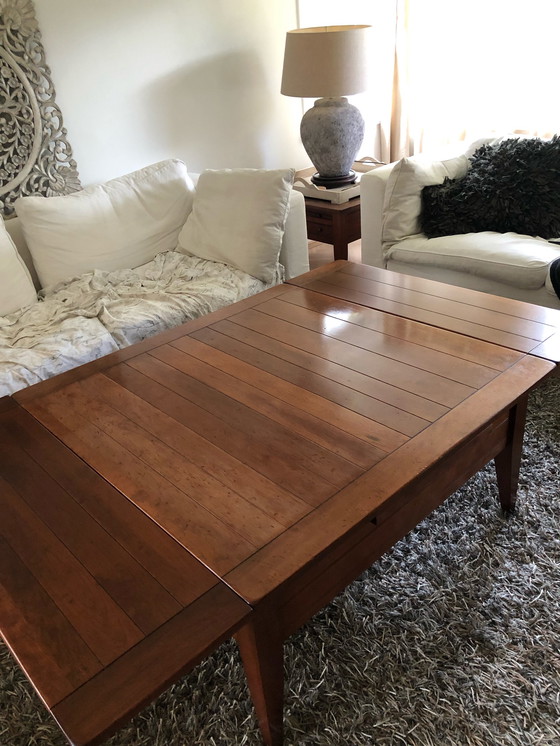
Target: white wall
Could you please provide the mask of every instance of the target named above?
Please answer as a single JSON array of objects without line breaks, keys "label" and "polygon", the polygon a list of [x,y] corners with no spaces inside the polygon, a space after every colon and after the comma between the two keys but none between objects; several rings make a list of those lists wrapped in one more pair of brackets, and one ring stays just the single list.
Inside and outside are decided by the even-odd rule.
[{"label": "white wall", "polygon": [[304,167],[310,164],[299,139],[301,100],[284,97],[279,93],[286,31],[297,26],[297,0],[35,0],[36,11],[59,104],[83,185],[120,175],[164,158],[177,157],[185,161],[189,169],[249,167],[261,168]]}]

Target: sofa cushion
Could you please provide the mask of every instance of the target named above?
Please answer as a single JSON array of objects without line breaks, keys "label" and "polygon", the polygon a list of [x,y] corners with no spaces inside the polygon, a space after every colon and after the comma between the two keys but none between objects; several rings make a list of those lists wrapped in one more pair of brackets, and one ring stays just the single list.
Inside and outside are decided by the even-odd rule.
[{"label": "sofa cushion", "polygon": [[204,259],[226,263],[265,282],[270,282],[275,276],[288,210],[295,170],[227,169],[223,170],[209,170],[202,173],[198,181],[192,210],[179,236],[179,249]]},{"label": "sofa cushion", "polygon": [[0,316],[4,316],[29,305],[37,301],[37,294],[30,274],[23,260],[20,256],[5,226],[2,218],[0,216]]},{"label": "sofa cushion", "polygon": [[485,231],[509,232],[551,238],[560,234],[560,136],[554,136],[551,140],[510,138],[494,144],[481,146],[470,158],[471,164],[466,174],[460,178],[445,180],[443,184],[426,186],[422,192],[421,230],[429,237]]},{"label": "sofa cushion", "polygon": [[560,248],[542,239],[510,233],[482,232],[432,238],[422,235],[406,238],[389,249],[388,258],[412,264],[427,265],[464,272],[521,288],[532,289],[541,287],[545,284],[550,263],[560,255]]},{"label": "sofa cushion", "polygon": [[160,252],[175,249],[179,233],[191,208],[194,188],[184,163],[178,160],[168,160],[154,164],[132,173],[69,195],[52,197],[31,196],[19,198],[15,205],[41,284],[45,287],[94,269],[111,270],[136,267],[147,262]]},{"label": "sofa cushion", "polygon": [[443,161],[426,160],[421,157],[404,158],[394,166],[388,179],[384,195],[382,230],[382,242],[385,248],[406,237],[420,233],[421,196],[423,188],[429,185],[441,184],[446,177],[452,179],[462,176],[467,172],[468,159],[465,154]]}]

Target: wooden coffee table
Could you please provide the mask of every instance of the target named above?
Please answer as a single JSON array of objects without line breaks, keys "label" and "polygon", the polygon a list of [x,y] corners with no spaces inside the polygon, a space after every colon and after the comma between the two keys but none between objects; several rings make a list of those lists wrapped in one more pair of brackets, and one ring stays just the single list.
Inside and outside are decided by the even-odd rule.
[{"label": "wooden coffee table", "polygon": [[[534,322],[532,350],[490,342],[463,329],[455,331],[367,305],[346,282],[373,282],[348,263],[335,264],[270,290],[2,400],[0,470],[10,523],[2,526],[2,631],[14,654],[73,743],[95,744],[232,632],[239,644],[265,743],[282,744],[283,641],[488,461],[495,458],[501,504],[508,511],[515,502],[527,392],[555,368],[554,362],[529,354],[555,337],[545,322]],[[525,319],[518,318],[507,340],[526,339]],[[66,629],[73,633],[71,653],[64,647]],[[67,583],[67,566],[76,582]]]}]

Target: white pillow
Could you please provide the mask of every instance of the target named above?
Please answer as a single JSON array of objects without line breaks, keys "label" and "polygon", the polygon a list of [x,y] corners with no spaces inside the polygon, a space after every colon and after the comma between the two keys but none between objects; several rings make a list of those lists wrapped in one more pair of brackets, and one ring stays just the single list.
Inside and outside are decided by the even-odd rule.
[{"label": "white pillow", "polygon": [[226,169],[217,171],[209,170],[202,173],[198,181],[192,210],[179,236],[179,248],[202,258],[229,264],[265,282],[270,282],[274,278],[283,236],[295,170]]},{"label": "white pillow", "polygon": [[37,294],[30,274],[23,260],[20,256],[5,226],[2,218],[0,216],[0,316],[6,315],[37,301]]},{"label": "white pillow", "polygon": [[172,159],[154,164],[132,173],[69,195],[52,197],[31,196],[19,198],[14,204],[41,283],[45,287],[95,269],[110,271],[118,269],[133,268],[152,260],[159,252],[176,249],[178,235],[192,206],[194,188],[184,162]]},{"label": "white pillow", "polygon": [[422,160],[422,157],[404,158],[395,165],[388,178],[384,198],[382,228],[382,241],[384,250],[403,238],[420,233],[421,193],[424,186],[443,183],[446,176],[452,179],[466,175],[469,163],[467,156],[462,155],[445,161]]}]

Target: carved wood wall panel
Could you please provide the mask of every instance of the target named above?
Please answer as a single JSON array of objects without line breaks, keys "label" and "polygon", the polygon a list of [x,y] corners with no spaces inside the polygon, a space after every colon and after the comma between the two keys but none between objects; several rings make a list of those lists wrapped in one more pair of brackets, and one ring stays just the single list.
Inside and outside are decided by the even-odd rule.
[{"label": "carved wood wall panel", "polygon": [[5,218],[13,214],[13,202],[20,196],[34,194],[49,196],[69,193],[81,188],[76,165],[63,123],[61,111],[55,102],[55,90],[47,64],[32,0],[0,0],[0,210]]}]

